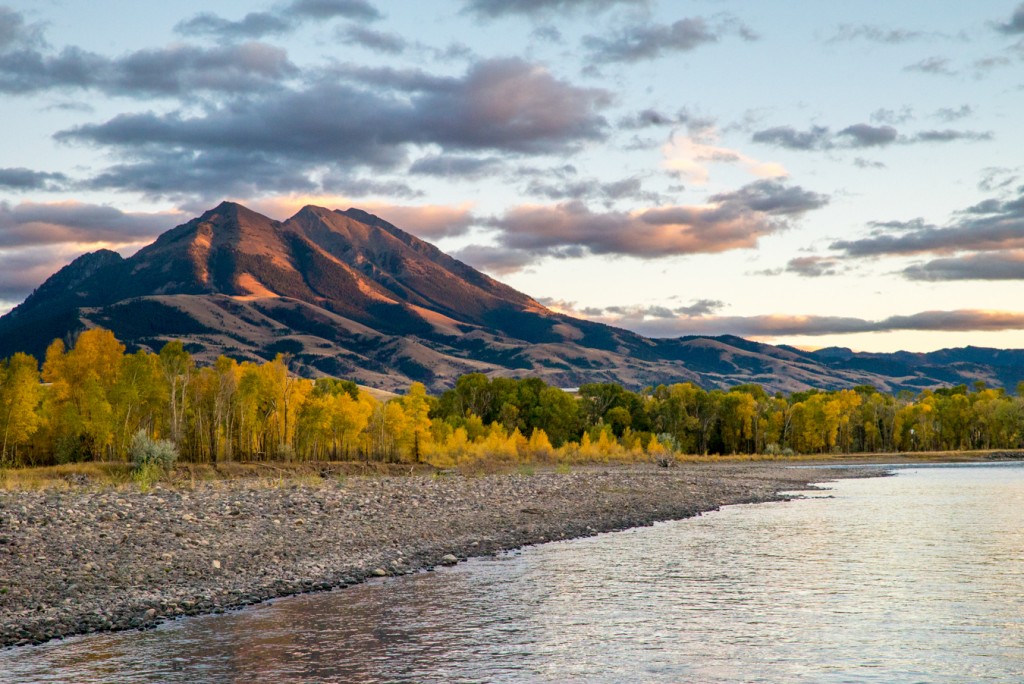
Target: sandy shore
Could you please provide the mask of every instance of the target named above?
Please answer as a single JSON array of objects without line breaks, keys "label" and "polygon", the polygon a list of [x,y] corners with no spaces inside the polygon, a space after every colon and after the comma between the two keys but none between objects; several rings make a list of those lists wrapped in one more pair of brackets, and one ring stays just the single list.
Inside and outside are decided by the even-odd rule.
[{"label": "sandy shore", "polygon": [[776,464],[719,464],[715,465],[587,467],[567,473],[540,471],[533,475],[362,477],[273,485],[240,480],[203,483],[187,488],[156,487],[148,492],[87,487],[33,492],[0,492],[0,647],[38,643],[62,636],[105,630],[144,628],[173,617],[223,611],[280,596],[352,585],[372,576],[395,575],[526,545],[651,524],[656,521],[689,517],[730,504],[772,501],[814,482],[870,474],[864,470],[792,468]]}]

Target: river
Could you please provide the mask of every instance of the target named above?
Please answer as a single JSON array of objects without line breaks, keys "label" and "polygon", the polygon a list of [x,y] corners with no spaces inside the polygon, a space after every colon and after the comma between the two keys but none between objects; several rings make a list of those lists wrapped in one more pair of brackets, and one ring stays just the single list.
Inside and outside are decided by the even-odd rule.
[{"label": "river", "polygon": [[790,502],[730,507],[697,518],[566,542],[552,543],[428,573],[377,581],[340,591],[290,598],[229,614],[180,620],[151,631],[96,635],[0,652],[0,681],[21,682],[573,682],[1019,682],[1024,680],[1024,467],[1020,464],[900,468],[894,477],[836,481],[826,490]]}]

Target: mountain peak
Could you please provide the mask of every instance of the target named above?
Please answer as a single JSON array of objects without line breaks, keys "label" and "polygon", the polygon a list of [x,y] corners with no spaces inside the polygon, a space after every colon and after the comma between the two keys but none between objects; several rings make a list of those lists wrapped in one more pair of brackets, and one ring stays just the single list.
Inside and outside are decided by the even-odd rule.
[{"label": "mountain peak", "polygon": [[551,312],[529,297],[447,255],[434,246],[362,209],[333,210],[309,204],[284,222],[272,219],[235,202],[226,201],[168,232],[126,260],[109,249],[83,255],[51,277],[15,310],[0,319],[0,358],[23,350],[41,356],[53,338],[69,338],[85,327],[101,326],[112,330],[129,348],[158,349],[171,338],[187,341],[197,358],[209,363],[222,354],[247,360],[269,359],[282,350],[291,354],[297,370],[309,375],[326,374],[353,378],[374,386],[396,390],[417,379],[437,390],[451,385],[460,374],[535,375],[561,387],[593,382],[616,382],[632,387],[689,381],[715,388],[756,381],[772,391],[871,384],[883,390],[929,387],[978,380],[1012,388],[1024,375],[1024,352],[969,349],[930,354],[865,355],[841,350],[807,353],[728,336],[649,340],[629,331]]}]

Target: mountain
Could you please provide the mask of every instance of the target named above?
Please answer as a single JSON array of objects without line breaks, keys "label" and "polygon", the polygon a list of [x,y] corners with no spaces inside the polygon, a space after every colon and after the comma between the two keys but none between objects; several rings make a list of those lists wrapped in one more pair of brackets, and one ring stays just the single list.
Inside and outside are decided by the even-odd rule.
[{"label": "mountain", "polygon": [[263,360],[282,352],[292,355],[293,368],[307,375],[331,374],[385,389],[402,389],[415,379],[436,390],[450,386],[459,375],[475,371],[495,375],[537,375],[558,386],[609,381],[635,388],[653,384],[692,381],[711,388],[750,382],[785,391],[870,384],[888,392],[978,381],[1011,387],[1024,378],[1024,352],[971,348],[922,354],[865,354],[834,348],[811,352],[754,342],[731,336],[648,339],[629,331],[564,315],[460,262],[380,218],[357,209],[343,211],[307,206],[286,221],[276,221],[232,202],[227,202],[166,233],[128,259],[106,249],[82,256],[52,276],[13,311],[0,318],[0,358],[22,350],[41,358],[52,338],[72,339],[82,328],[108,327],[131,349],[157,350],[169,339],[183,339],[198,360],[209,362],[222,353],[239,359]]}]

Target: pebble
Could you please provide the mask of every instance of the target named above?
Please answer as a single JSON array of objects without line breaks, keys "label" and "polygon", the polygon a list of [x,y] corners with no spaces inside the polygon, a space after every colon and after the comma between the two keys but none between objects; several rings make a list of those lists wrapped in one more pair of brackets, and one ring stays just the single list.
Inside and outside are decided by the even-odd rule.
[{"label": "pebble", "polygon": [[684,465],[667,470],[651,465],[579,467],[567,474],[539,468],[531,478],[512,475],[462,476],[347,477],[343,485],[332,480],[284,487],[244,480],[197,483],[183,487],[162,486],[148,493],[74,485],[66,490],[0,491],[0,648],[35,643],[74,634],[145,627],[167,617],[213,613],[291,594],[352,585],[371,577],[398,575],[553,539],[564,539],[695,515],[725,504],[775,500],[779,491],[793,491],[810,483],[845,475],[839,470],[794,469],[765,464]]}]

